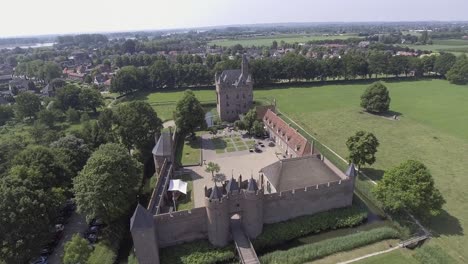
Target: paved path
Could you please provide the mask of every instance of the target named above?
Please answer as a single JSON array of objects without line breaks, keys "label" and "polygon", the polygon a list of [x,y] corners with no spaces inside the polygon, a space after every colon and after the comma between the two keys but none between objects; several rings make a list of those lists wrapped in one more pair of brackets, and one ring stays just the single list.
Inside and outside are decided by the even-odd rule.
[{"label": "paved path", "polygon": [[170,120],[168,121],[167,121],[163,123],[163,127],[166,128],[170,127],[175,128],[175,122],[174,120]]},{"label": "paved path", "polygon": [[241,220],[238,216],[234,216],[231,220],[231,230],[240,259],[242,264],[260,264],[254,248],[253,247],[250,241],[242,229],[241,224]]},{"label": "paved path", "polygon": [[85,217],[81,215],[74,211],[71,217],[70,217],[68,222],[65,226],[64,235],[55,249],[52,255],[50,255],[48,259],[48,263],[53,264],[58,264],[62,263],[62,259],[64,251],[64,247],[65,243],[71,239],[74,234],[86,231],[87,227],[87,223]]}]

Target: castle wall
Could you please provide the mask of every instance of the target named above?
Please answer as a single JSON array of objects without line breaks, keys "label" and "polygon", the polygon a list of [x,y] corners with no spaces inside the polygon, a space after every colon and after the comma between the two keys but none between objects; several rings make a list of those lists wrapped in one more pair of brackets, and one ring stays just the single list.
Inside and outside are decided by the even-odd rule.
[{"label": "castle wall", "polygon": [[335,182],[332,182],[295,190],[264,195],[263,212],[263,219],[264,223],[273,223],[283,221],[304,215],[309,215],[337,208],[349,206],[352,204],[353,192],[354,188],[352,179],[348,179]]},{"label": "castle wall", "polygon": [[160,247],[165,247],[201,239],[207,238],[207,216],[205,206],[200,208],[195,208],[191,210],[180,211],[172,213],[162,214],[153,216],[156,224],[156,231],[159,244]]},{"label": "castle wall", "polygon": [[252,84],[250,83],[244,86],[235,88],[231,86],[229,87],[225,87],[221,84],[218,83],[216,88],[217,94],[217,109],[220,116],[221,120],[226,121],[233,121],[237,119],[240,114],[245,114],[251,108],[253,103],[253,99]]}]

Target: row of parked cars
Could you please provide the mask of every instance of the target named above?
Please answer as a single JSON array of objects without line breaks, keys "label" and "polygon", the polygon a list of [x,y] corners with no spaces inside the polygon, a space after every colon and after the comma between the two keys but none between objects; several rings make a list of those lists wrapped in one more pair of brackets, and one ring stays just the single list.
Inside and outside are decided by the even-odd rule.
[{"label": "row of parked cars", "polygon": [[97,242],[98,240],[99,233],[100,233],[102,228],[106,226],[102,220],[103,219],[97,218],[91,220],[86,231],[81,233],[82,237],[86,239],[90,244],[93,244]]},{"label": "row of parked cars", "polygon": [[47,258],[54,252],[54,250],[62,238],[64,233],[65,225],[68,221],[68,220],[75,210],[76,206],[74,202],[70,198],[61,209],[58,216],[54,221],[54,224],[50,231],[50,235],[48,239],[42,244],[42,248],[40,251],[40,256],[33,260],[29,263],[36,264],[48,264]]}]

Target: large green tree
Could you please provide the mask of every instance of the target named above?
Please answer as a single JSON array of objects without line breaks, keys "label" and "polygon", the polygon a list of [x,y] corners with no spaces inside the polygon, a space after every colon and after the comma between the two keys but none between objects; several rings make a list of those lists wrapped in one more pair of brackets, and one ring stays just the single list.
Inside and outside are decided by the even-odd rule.
[{"label": "large green tree", "polygon": [[134,148],[136,148],[141,151],[144,151],[150,148],[154,145],[154,138],[155,134],[159,133],[162,128],[162,122],[153,109],[148,103],[139,101],[134,101],[127,104],[119,105],[114,114],[116,126],[116,133],[119,137],[122,144],[126,146],[129,151]]},{"label": "large green tree", "polygon": [[440,55],[436,57],[434,64],[434,71],[444,76],[446,75],[448,71],[452,68],[455,63],[457,59],[456,56],[451,53],[443,53]]},{"label": "large green tree", "polygon": [[8,105],[0,105],[0,126],[3,126],[7,121],[11,120],[14,116],[14,110],[12,106]]},{"label": "large green tree", "polygon": [[97,112],[97,108],[98,108],[104,105],[104,100],[101,94],[98,90],[91,88],[82,88],[79,94],[79,99],[81,108],[85,110],[91,110],[95,113]]},{"label": "large green tree", "polygon": [[92,251],[92,249],[87,240],[83,238],[78,234],[72,235],[72,239],[67,242],[64,246],[63,264],[86,264],[89,257]]},{"label": "large green tree", "polygon": [[361,107],[365,108],[367,112],[377,113],[381,113],[389,110],[390,102],[391,101],[388,90],[384,84],[380,82],[375,82],[367,88],[361,96]]},{"label": "large green tree", "polygon": [[445,201],[438,189],[435,186],[434,180],[426,166],[419,161],[409,160],[386,172],[375,189],[374,193],[378,199],[382,202],[385,208],[394,212],[405,210],[422,217],[439,214]]},{"label": "large green tree", "polygon": [[20,93],[15,99],[16,103],[15,108],[15,113],[17,118],[21,120],[25,118],[35,118],[36,115],[39,111],[41,107],[41,103],[40,99],[37,95],[27,92],[23,92],[25,93]]},{"label": "large green tree", "polygon": [[190,90],[186,90],[183,97],[178,101],[174,115],[175,121],[177,128],[182,134],[186,134],[190,133],[193,134],[196,129],[205,125],[205,114],[200,102],[199,102],[194,93]]},{"label": "large green tree", "polygon": [[100,217],[107,223],[114,221],[127,214],[130,207],[135,202],[138,189],[141,181],[142,167],[140,163],[128,153],[128,151],[121,145],[112,143],[102,145],[91,155],[83,169],[78,176],[74,178],[74,192],[78,210],[79,212],[84,214],[89,219],[96,217]]},{"label": "large green tree", "polygon": [[142,88],[142,83],[139,77],[140,77],[139,69],[133,66],[125,66],[120,69],[112,80],[110,90],[112,92],[116,92],[122,94],[129,93],[137,90]]},{"label": "large green tree", "polygon": [[83,139],[78,138],[72,135],[67,135],[54,142],[50,145],[52,149],[56,152],[58,158],[69,170],[73,177],[82,169],[91,154],[89,147],[85,144]]},{"label": "large green tree", "polygon": [[257,115],[256,110],[257,109],[253,108],[246,113],[242,120],[242,121],[244,124],[245,129],[247,130],[249,134],[254,134],[254,124],[257,119]]},{"label": "large green tree", "polygon": [[453,66],[447,73],[447,78],[451,83],[464,85],[463,84],[468,84],[468,59],[466,55],[462,55],[458,57],[456,62]]},{"label": "large green tree", "polygon": [[379,145],[379,141],[372,133],[363,131],[357,131],[356,134],[348,138],[346,144],[349,151],[349,155],[348,158],[349,162],[354,163],[359,168],[365,164],[372,165],[376,159],[375,154]]},{"label": "large green tree", "polygon": [[69,84],[59,90],[56,94],[56,99],[57,107],[64,111],[70,108],[77,109],[81,109],[81,104],[80,97],[81,89],[77,86],[73,84]]}]

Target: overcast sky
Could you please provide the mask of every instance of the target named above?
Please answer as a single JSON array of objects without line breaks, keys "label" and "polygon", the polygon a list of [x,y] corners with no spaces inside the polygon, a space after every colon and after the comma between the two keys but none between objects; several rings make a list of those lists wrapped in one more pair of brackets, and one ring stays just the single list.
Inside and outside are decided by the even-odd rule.
[{"label": "overcast sky", "polygon": [[468,0],[268,0],[110,0],[81,0],[75,1],[53,0],[1,0],[0,27],[0,36],[36,35],[42,34],[115,31],[179,28],[220,25],[266,23],[293,22],[336,22],[385,21],[415,21],[438,20],[450,21],[459,20],[468,20]]}]

